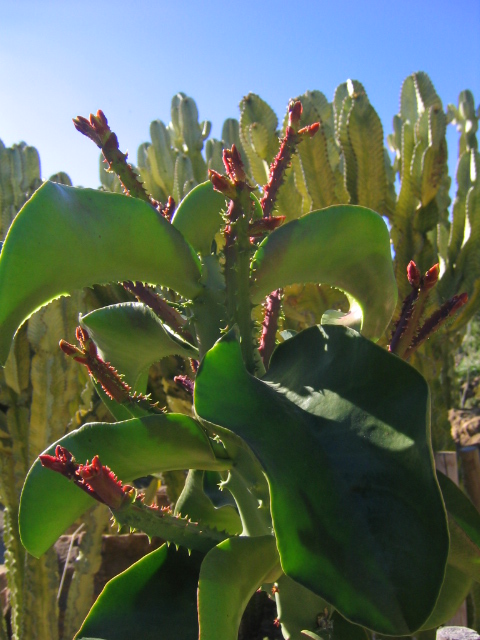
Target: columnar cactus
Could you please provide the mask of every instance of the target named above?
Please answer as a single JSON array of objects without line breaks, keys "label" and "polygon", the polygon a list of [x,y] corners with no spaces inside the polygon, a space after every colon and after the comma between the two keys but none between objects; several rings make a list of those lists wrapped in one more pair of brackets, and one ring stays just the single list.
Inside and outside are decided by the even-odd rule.
[{"label": "columnar cactus", "polygon": [[[58,560],[53,548],[39,560],[26,553],[20,542],[18,531],[18,506],[25,473],[38,455],[52,439],[57,439],[64,435],[67,429],[76,426],[73,419],[79,405],[88,379],[58,351],[58,342],[65,332],[76,326],[78,309],[86,307],[85,294],[80,292],[69,298],[54,302],[27,321],[18,334],[9,356],[5,369],[0,372],[0,401],[3,409],[0,415],[3,433],[0,454],[0,499],[5,508],[5,523],[4,538],[6,550],[5,563],[7,567],[12,611],[13,639],[58,638],[58,612],[57,593],[59,585]],[[23,143],[6,148],[0,140],[0,201],[1,239],[3,240],[16,213],[41,184],[40,161],[37,150]],[[86,580],[79,570],[73,578],[72,585],[77,595],[75,606],[67,615],[74,618],[72,626],[77,628],[89,607],[93,596],[93,575],[89,574]],[[100,557],[100,548],[91,552],[83,550],[91,567]],[[67,175],[62,172],[51,177],[57,183],[72,185]],[[106,526],[106,514],[103,510],[95,519],[102,519],[102,527]],[[91,390],[84,399],[89,405]]]}]

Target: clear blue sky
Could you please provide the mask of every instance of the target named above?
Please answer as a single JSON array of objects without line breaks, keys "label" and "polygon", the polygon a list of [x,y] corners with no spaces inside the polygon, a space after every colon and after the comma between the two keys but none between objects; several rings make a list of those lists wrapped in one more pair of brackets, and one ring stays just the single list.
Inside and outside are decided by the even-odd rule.
[{"label": "clear blue sky", "polygon": [[[480,0],[328,0],[263,1],[241,0],[234,2],[180,0],[71,2],[67,0],[0,0],[0,138],[7,145],[23,140],[39,149],[43,178],[64,169],[76,185],[98,187],[98,148],[74,130],[71,119],[102,108],[119,138],[122,151],[128,149],[134,162],[138,145],[149,138],[149,124],[154,118],[169,123],[171,97],[180,90],[196,99],[201,119],[213,120],[212,136],[219,137],[224,118],[238,116],[238,102],[250,90],[261,95],[282,118],[289,99],[309,89],[322,90],[330,101],[337,85],[349,78],[361,80],[383,122],[385,135],[391,131],[392,116],[397,112],[402,79],[416,70],[428,72],[444,104],[457,101],[459,91],[469,87],[473,92],[477,105],[480,101]],[[456,138],[452,127],[449,141]]]}]

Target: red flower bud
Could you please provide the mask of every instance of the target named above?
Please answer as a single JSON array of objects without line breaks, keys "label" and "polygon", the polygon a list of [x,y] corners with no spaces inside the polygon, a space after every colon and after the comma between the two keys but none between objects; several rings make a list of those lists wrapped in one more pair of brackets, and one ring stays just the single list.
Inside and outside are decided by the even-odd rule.
[{"label": "red flower bud", "polygon": [[225,195],[230,198],[235,197],[236,193],[235,188],[230,179],[213,170],[209,169],[208,174],[209,178],[215,190]]},{"label": "red flower bud", "polygon": [[321,123],[317,122],[300,129],[298,132],[299,135],[303,135],[307,136],[312,137],[317,133],[320,128],[320,124]]},{"label": "red flower bud", "polygon": [[235,184],[246,182],[246,176],[243,163],[240,154],[234,144],[233,144],[231,149],[223,149],[223,160],[227,174],[233,182]]},{"label": "red flower bud", "polygon": [[408,280],[411,286],[416,288],[420,285],[421,274],[414,261],[412,259],[407,266],[407,274]]},{"label": "red flower bud", "polygon": [[288,125],[295,129],[299,123],[303,110],[302,105],[300,101],[290,102],[290,104],[288,109],[289,113]]},{"label": "red flower bud", "polygon": [[83,357],[83,355],[82,351],[73,345],[62,339],[59,342],[59,346],[60,348],[67,356],[76,358],[77,356]]},{"label": "red flower bud", "polygon": [[61,446],[57,445],[54,456],[47,454],[40,455],[39,458],[43,466],[53,471],[60,473],[69,479],[74,479],[76,471],[79,465],[76,462],[74,457],[68,450]]},{"label": "red flower bud", "polygon": [[431,289],[436,285],[439,275],[439,264],[436,264],[427,271],[425,275],[423,280],[425,292]]},{"label": "red flower bud", "polygon": [[268,218],[262,218],[254,221],[249,224],[248,232],[251,237],[255,237],[260,236],[268,232],[272,231],[281,225],[285,221],[285,216],[272,216]]},{"label": "red flower bud", "polygon": [[92,460],[92,464],[80,465],[76,473],[92,491],[96,499],[104,503],[112,509],[116,509],[120,507],[125,499],[125,494],[122,483],[108,467],[102,465],[98,456],[95,456]]}]

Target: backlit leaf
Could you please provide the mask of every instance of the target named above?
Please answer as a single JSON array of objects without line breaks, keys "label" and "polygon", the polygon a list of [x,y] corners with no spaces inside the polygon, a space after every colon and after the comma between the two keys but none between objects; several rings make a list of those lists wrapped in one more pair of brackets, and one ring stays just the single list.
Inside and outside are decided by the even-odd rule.
[{"label": "backlit leaf", "polygon": [[107,193],[95,190],[75,188],[47,182],[34,195],[19,212],[8,232],[0,256],[0,362],[5,363],[12,339],[18,327],[37,309],[58,297],[87,286],[126,280],[137,280],[169,287],[190,299],[201,293],[200,276],[200,263],[192,248],[175,228],[145,202],[118,194]]},{"label": "backlit leaf", "polygon": [[262,242],[253,258],[252,269],[252,298],[255,303],[261,302],[270,292],[287,285],[311,282],[331,285],[351,295],[358,303],[363,313],[362,334],[372,339],[379,339],[389,322],[394,311],[397,297],[397,288],[393,271],[388,230],[381,216],[366,208],[348,205],[339,205],[309,213],[296,220],[291,221],[274,231]]}]

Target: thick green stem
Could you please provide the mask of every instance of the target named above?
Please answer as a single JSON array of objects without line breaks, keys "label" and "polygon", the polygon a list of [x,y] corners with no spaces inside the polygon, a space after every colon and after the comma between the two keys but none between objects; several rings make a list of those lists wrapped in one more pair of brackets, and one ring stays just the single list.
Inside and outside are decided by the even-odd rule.
[{"label": "thick green stem", "polygon": [[229,455],[234,461],[234,467],[230,470],[226,481],[222,482],[222,488],[228,489],[234,498],[240,515],[243,527],[243,535],[259,536],[272,534],[273,526],[270,511],[270,498],[268,484],[260,466],[249,450],[242,445],[235,442],[235,437],[231,440],[222,433],[222,441]]},{"label": "thick green stem", "polygon": [[180,517],[175,515],[171,511],[145,506],[138,497],[134,502],[126,502],[120,508],[111,510],[115,520],[119,525],[141,530],[151,537],[159,537],[178,546],[181,546],[206,553],[219,543],[227,538],[226,534]]},{"label": "thick green stem", "polygon": [[250,282],[250,262],[251,246],[248,235],[248,221],[244,218],[238,223],[239,229],[237,244],[237,268],[236,272],[237,278],[237,297],[236,320],[239,328],[242,353],[244,362],[247,369],[252,375],[255,371],[256,365],[254,354],[255,345],[254,347],[253,322],[251,316],[252,305],[251,305],[249,288]]},{"label": "thick green stem", "polygon": [[225,280],[222,274],[217,256],[211,255],[202,258],[202,283],[205,287],[203,293],[193,300],[193,317],[200,358],[201,359],[220,337],[227,326],[227,319],[225,313]]},{"label": "thick green stem", "polygon": [[265,507],[251,491],[248,483],[237,470],[231,470],[228,478],[223,486],[229,489],[235,499],[242,523],[243,527],[243,535],[253,536],[251,537],[266,535],[271,533],[272,526],[269,520],[268,508]]}]

